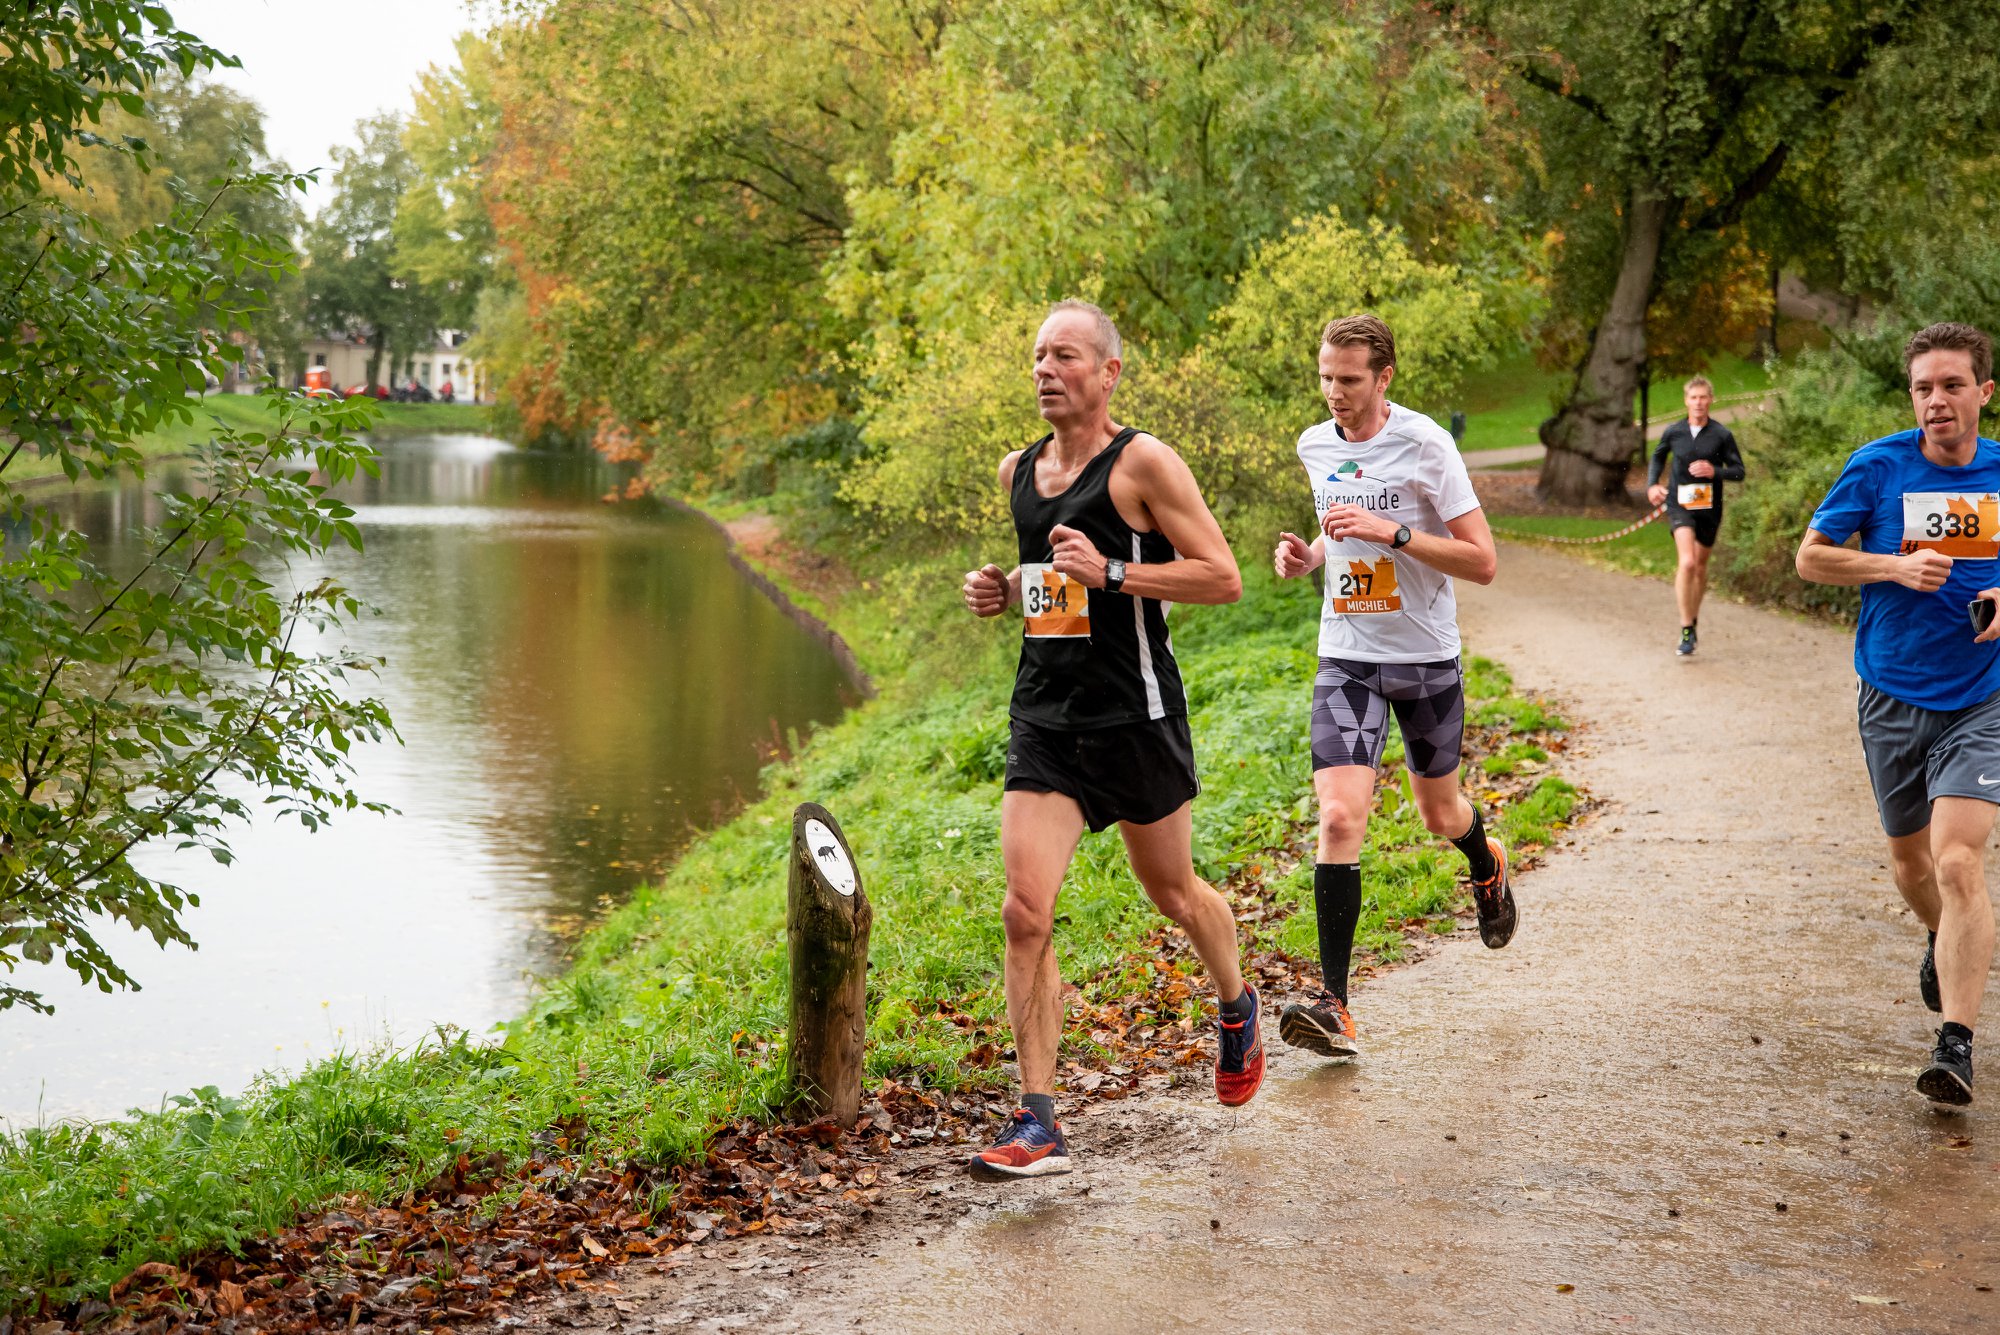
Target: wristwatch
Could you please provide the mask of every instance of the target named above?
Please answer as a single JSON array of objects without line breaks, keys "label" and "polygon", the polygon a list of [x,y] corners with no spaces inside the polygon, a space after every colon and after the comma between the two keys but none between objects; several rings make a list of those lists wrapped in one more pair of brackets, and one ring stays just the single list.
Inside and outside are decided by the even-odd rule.
[{"label": "wristwatch", "polygon": [[1111,558],[1106,561],[1105,588],[1108,592],[1119,592],[1126,577],[1126,564],[1123,560]]},{"label": "wristwatch", "polygon": [[1400,549],[1412,540],[1412,532],[1408,526],[1398,526],[1391,545],[1392,549]]}]

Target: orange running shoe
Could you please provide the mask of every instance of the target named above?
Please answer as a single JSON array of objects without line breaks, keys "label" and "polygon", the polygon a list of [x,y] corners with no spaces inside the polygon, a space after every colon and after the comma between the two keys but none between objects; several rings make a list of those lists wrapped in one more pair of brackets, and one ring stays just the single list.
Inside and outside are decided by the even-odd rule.
[{"label": "orange running shoe", "polygon": [[1234,1023],[1218,1014],[1218,1054],[1215,1075],[1217,1097],[1223,1105],[1232,1107],[1244,1105],[1255,1095],[1262,1082],[1265,1064],[1261,1036],[1261,1024],[1258,1012],[1259,999],[1255,989],[1246,983],[1245,990],[1252,1007],[1249,1019]]},{"label": "orange running shoe", "polygon": [[1486,880],[1473,882],[1473,891],[1482,941],[1488,948],[1499,949],[1507,945],[1516,929],[1518,915],[1508,872],[1508,853],[1500,841],[1489,836],[1488,845],[1496,865],[1496,872]]},{"label": "orange running shoe", "polygon": [[993,1145],[972,1158],[968,1166],[971,1176],[980,1180],[995,1181],[1068,1173],[1072,1171],[1066,1143],[1059,1127],[1044,1127],[1030,1110],[1020,1109],[1014,1113],[1001,1137]]},{"label": "orange running shoe", "polygon": [[1322,989],[1306,1004],[1288,1004],[1280,1014],[1280,1036],[1288,1045],[1331,1058],[1348,1058],[1358,1054],[1359,1047],[1354,1023],[1346,1002]]}]

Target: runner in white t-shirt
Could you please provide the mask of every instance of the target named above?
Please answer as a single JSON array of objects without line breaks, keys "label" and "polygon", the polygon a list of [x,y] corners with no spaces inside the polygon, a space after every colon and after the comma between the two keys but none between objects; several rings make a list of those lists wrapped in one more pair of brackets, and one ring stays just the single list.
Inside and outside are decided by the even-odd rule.
[{"label": "runner in white t-shirt", "polygon": [[1428,829],[1453,843],[1468,859],[1483,942],[1496,950],[1511,939],[1517,918],[1503,845],[1486,834],[1481,814],[1459,790],[1464,704],[1453,577],[1489,583],[1497,566],[1493,538],[1452,437],[1429,418],[1386,399],[1396,364],[1393,334],[1379,317],[1361,314],[1333,321],[1323,331],[1319,356],[1320,385],[1333,418],[1306,429],[1297,446],[1310,481],[1322,533],[1311,542],[1283,532],[1273,560],[1281,578],[1298,577],[1325,566],[1325,590],[1312,709],[1312,760],[1320,817],[1314,885],[1324,990],[1304,1004],[1287,1005],[1281,1015],[1280,1035],[1291,1044],[1330,1056],[1351,1056],[1358,1050],[1347,1002],[1347,975],[1361,900],[1360,856],[1391,711],[1403,735],[1412,794]]}]

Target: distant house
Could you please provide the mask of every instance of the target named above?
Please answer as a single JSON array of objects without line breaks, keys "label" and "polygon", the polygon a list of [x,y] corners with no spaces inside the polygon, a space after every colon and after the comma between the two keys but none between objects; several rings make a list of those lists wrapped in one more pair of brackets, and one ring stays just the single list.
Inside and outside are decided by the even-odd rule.
[{"label": "distant house", "polygon": [[[492,403],[494,388],[478,362],[463,351],[468,336],[458,331],[445,331],[431,348],[416,353],[395,367],[378,367],[378,381],[388,388],[399,388],[413,380],[435,395],[449,383],[458,402]],[[328,367],[334,385],[343,390],[367,386],[372,344],[364,335],[310,339],[303,346],[304,368]],[[303,370],[298,378],[303,383]]]}]

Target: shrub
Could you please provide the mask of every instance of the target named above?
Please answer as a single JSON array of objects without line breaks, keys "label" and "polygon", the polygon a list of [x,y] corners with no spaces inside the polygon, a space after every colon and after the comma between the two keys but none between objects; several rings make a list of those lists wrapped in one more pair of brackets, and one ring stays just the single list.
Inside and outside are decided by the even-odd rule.
[{"label": "shrub", "polygon": [[1761,601],[1851,620],[1859,609],[1858,591],[1805,582],[1795,574],[1795,552],[1814,512],[1853,451],[1866,442],[1912,425],[1907,402],[1892,392],[1885,392],[1880,377],[1847,352],[1807,352],[1780,374],[1775,408],[1747,424],[1742,433],[1748,483],[1727,507],[1715,564],[1719,581],[1731,591]]}]

